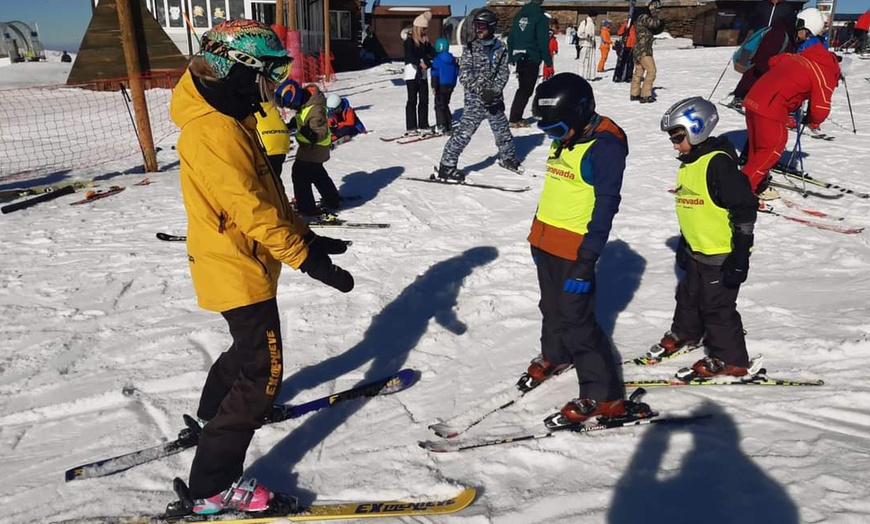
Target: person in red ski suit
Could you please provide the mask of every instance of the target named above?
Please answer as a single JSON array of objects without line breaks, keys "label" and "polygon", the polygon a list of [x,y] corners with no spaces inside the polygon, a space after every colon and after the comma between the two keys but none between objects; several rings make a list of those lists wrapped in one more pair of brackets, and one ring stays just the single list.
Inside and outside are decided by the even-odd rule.
[{"label": "person in red ski suit", "polygon": [[[558,43],[556,37],[552,28],[549,31],[549,43],[548,45],[551,61],[558,52]],[[542,74],[543,80],[547,80],[555,74],[555,70],[554,65],[549,65],[549,66],[545,64],[542,70]]]},{"label": "person in red ski suit", "polygon": [[769,60],[769,69],[752,87],[743,101],[749,138],[747,161],[742,170],[749,179],[753,191],[758,195],[766,191],[768,171],[777,163],[783,152],[788,140],[787,124],[790,115],[801,107],[804,102],[809,100],[809,109],[803,121],[812,128],[818,128],[830,113],[832,95],[841,75],[836,55],[828,51],[818,36],[824,32],[823,20],[817,9],[810,8],[799,13],[796,34],[799,52],[778,54]]}]

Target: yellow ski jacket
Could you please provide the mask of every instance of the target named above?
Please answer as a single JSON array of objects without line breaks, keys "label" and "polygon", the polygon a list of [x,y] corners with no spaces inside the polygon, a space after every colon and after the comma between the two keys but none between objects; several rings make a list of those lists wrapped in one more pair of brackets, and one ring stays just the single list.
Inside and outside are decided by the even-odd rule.
[{"label": "yellow ski jacket", "polygon": [[180,160],[180,177],[183,200],[188,217],[187,245],[190,270],[199,305],[204,309],[221,312],[275,298],[282,261],[297,270],[309,253],[302,237],[309,232],[308,225],[291,209],[282,182],[271,171],[256,129],[256,118],[252,115],[241,121],[221,113],[208,104],[198,91],[188,70],[177,84],[170,105],[170,117],[181,129],[177,150]]}]

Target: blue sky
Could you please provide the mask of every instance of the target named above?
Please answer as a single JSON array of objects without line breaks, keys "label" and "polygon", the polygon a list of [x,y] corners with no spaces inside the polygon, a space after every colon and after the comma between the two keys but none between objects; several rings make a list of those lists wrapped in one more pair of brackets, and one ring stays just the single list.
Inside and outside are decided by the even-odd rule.
[{"label": "blue sky", "polygon": [[[26,22],[36,22],[39,28],[43,44],[48,49],[73,51],[77,49],[90,20],[91,13],[90,0],[5,0],[0,8],[0,21],[20,20]],[[451,5],[452,12],[457,15],[462,14],[466,8],[470,9],[482,5],[484,0],[455,1],[433,0],[382,0],[382,5],[416,5],[447,4]],[[837,12],[856,13],[865,11],[870,5],[869,0],[837,0]],[[807,5],[814,5],[814,1],[810,0]],[[369,0],[369,9],[374,0]]]}]

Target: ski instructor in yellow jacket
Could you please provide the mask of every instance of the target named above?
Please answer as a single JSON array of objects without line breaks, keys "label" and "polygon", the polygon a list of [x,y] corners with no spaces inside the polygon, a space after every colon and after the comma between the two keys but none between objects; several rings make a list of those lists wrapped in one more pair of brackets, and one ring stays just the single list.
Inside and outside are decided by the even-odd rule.
[{"label": "ski instructor in yellow jacket", "polygon": [[258,136],[255,115],[262,101],[270,99],[277,84],[288,76],[291,61],[275,33],[264,24],[247,20],[232,20],[217,25],[202,36],[202,54],[195,56],[173,92],[170,110],[172,119],[181,129],[177,149],[180,159],[181,188],[188,219],[187,247],[190,271],[200,307],[221,313],[228,324],[233,343],[212,365],[201,395],[197,416],[205,422],[190,472],[189,491],[194,503],[179,510],[207,515],[227,511],[261,511],[268,508],[273,493],[254,479],[242,477],[245,455],[255,430],[259,428],[278,394],[283,378],[282,344],[276,293],[282,262],[346,294],[355,286],[351,274],[332,263],[329,255],[346,252],[346,242],[315,235],[291,208],[281,180],[270,168],[265,151]]}]

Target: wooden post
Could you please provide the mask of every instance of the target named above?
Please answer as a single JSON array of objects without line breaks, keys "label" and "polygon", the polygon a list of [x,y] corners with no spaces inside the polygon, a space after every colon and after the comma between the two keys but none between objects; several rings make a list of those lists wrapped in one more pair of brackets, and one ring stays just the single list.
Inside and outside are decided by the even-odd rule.
[{"label": "wooden post", "polygon": [[276,24],[279,26],[284,26],[286,27],[284,15],[284,8],[285,0],[276,0]]},{"label": "wooden post", "polygon": [[323,0],[324,18],[324,66],[323,70],[324,78],[324,82],[327,82],[331,76],[331,62],[330,58],[331,54],[330,29],[330,21],[329,10],[330,4],[329,0]]},{"label": "wooden post", "polygon": [[296,0],[288,0],[287,19],[287,25],[288,31],[297,31],[296,14]]},{"label": "wooden post", "polygon": [[141,75],[138,47],[135,35],[134,8],[140,8],[139,0],[116,0],[121,40],[124,53],[131,94],[139,136],[140,145],[143,155],[146,172],[154,172],[158,171],[156,155]]}]

